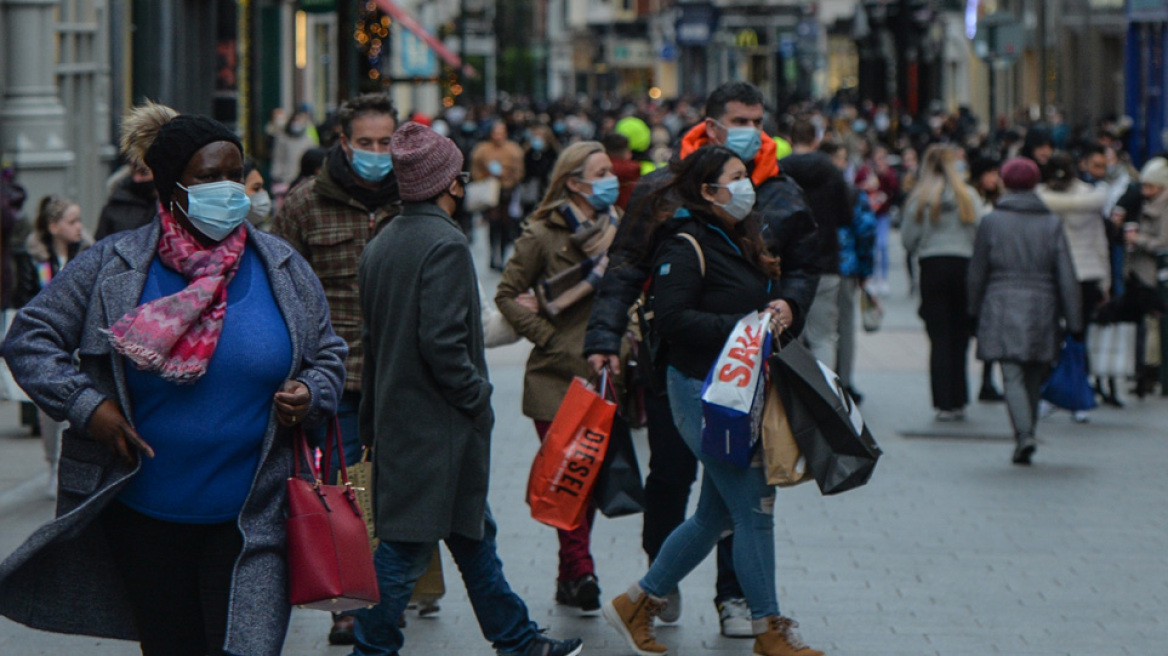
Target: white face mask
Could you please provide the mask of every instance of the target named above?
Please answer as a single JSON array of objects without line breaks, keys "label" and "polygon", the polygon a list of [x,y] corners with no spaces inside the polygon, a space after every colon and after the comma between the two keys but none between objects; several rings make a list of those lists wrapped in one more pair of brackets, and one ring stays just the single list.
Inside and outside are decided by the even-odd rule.
[{"label": "white face mask", "polygon": [[259,191],[248,196],[251,203],[251,207],[247,218],[254,224],[260,224],[266,221],[270,217],[272,208],[272,201],[268,192],[261,188]]},{"label": "white face mask", "polygon": [[714,204],[739,221],[747,217],[755,207],[756,193],[750,178],[743,178],[724,185],[711,185],[729,190],[731,194],[731,200],[724,204],[715,202]]}]

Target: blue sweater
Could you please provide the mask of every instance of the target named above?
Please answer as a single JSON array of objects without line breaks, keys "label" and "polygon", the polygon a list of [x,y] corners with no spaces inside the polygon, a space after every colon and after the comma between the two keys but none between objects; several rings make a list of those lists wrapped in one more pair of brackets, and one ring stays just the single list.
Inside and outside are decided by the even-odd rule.
[{"label": "blue sweater", "polygon": [[[288,329],[273,296],[265,270],[250,244],[228,289],[228,305],[221,336],[205,375],[193,385],[178,385],[127,364],[126,373],[132,404],[133,422],[140,436],[155,450],[156,458],[144,458],[141,469],[121,492],[119,500],[139,512],[161,520],[183,523],[214,523],[232,521],[239,515],[253,482],[275,394],[290,374],[292,347]],[[154,258],[140,301],[144,303],[181,291],[187,284],[183,277]]]}]

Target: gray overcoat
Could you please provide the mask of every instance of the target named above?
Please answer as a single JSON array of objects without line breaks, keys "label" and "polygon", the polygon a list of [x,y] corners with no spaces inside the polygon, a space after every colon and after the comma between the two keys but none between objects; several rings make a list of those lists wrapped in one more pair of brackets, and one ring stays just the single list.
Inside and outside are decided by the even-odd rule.
[{"label": "gray overcoat", "polygon": [[[1,350],[15,378],[37,404],[56,420],[70,420],[62,442],[56,519],[42,527],[0,565],[0,613],[30,627],[51,631],[130,640],[137,637],[121,581],[116,574],[98,516],[137,471],[81,430],[104,399],[116,399],[126,417],[133,417],[124,372],[125,362],[102,332],[138,304],[161,233],[158,220],[144,227],[107,238],[75,258],[15,319]],[[234,570],[225,650],[244,656],[276,656],[281,650],[289,619],[285,550],[286,480],[291,473],[292,451],[288,431],[280,428],[272,411],[265,436],[257,473],[237,523],[245,543]],[[323,290],[308,264],[283,241],[258,231],[249,231],[249,241],[264,264],[274,297],[289,328],[294,358],[287,378],[302,381],[311,391],[311,409],[306,421],[314,424],[335,412],[344,376],[345,343],[333,333]],[[80,355],[80,369],[73,364],[74,351]]]},{"label": "gray overcoat", "polygon": [[[1034,192],[1008,194],[1000,199],[994,210],[983,218],[977,232],[967,280],[969,314],[978,317],[977,356],[982,361],[1006,361],[1048,363],[1057,361],[1064,332],[1081,333],[1083,325],[1079,286],[1061,220],[1051,213]],[[1066,324],[1060,329],[1060,318]]]},{"label": "gray overcoat", "polygon": [[456,533],[477,540],[483,537],[489,474],[490,438],[493,420],[476,274],[466,237],[448,214],[434,204],[410,203],[364,249],[359,266],[359,285],[363,322],[362,339],[365,349],[359,434],[374,451],[374,507],[377,537],[390,541],[436,542]]}]

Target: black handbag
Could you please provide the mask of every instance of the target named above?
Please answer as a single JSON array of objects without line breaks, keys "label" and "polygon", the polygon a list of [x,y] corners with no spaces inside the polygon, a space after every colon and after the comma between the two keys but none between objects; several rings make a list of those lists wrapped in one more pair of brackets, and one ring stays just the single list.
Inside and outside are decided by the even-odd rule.
[{"label": "black handbag", "polygon": [[636,454],[628,424],[618,412],[614,418],[610,436],[610,443],[597,481],[593,491],[593,502],[601,513],[610,518],[619,517],[644,512],[644,490]]},{"label": "black handbag", "polygon": [[867,484],[882,452],[862,418],[852,398],[843,387],[835,373],[817,361],[808,349],[797,341],[792,341],[771,357],[772,384],[776,384],[785,407],[792,432],[806,461],[807,470],[812,473],[823,495],[835,494]]}]

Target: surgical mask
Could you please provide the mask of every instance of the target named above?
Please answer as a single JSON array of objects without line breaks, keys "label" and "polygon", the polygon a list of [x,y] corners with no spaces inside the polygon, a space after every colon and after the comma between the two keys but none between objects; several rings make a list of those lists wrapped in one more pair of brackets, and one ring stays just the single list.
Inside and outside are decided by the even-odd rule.
[{"label": "surgical mask", "polygon": [[393,167],[391,153],[379,153],[353,148],[351,164],[358,176],[369,182],[378,182],[382,180],[391,172]]},{"label": "surgical mask", "polygon": [[263,223],[270,217],[272,206],[272,201],[269,194],[266,190],[262,189],[257,192],[248,196],[251,203],[251,208],[248,215],[248,220],[257,225]]},{"label": "surgical mask", "polygon": [[153,180],[135,181],[131,180],[128,184],[128,190],[135,196],[145,199],[150,199],[154,197],[155,193],[155,188]]},{"label": "surgical mask", "polygon": [[966,160],[957,160],[954,164],[957,173],[964,177],[968,170],[968,166]]},{"label": "surgical mask", "polygon": [[591,181],[592,192],[585,197],[592,207],[597,210],[605,210],[615,203],[619,195],[619,180],[614,176],[609,176]]},{"label": "surgical mask", "polygon": [[502,177],[504,170],[502,164],[496,160],[493,160],[488,163],[488,171],[490,175],[497,177]]},{"label": "surgical mask", "polygon": [[713,203],[731,216],[740,221],[747,217],[755,207],[756,193],[750,178],[743,178],[724,185],[715,185],[729,190],[731,194],[731,200],[725,204]]},{"label": "surgical mask", "polygon": [[211,183],[193,185],[189,188],[177,185],[188,194],[188,207],[184,212],[196,229],[203,234],[215,241],[221,241],[245,221],[251,208],[251,202],[243,185],[237,182],[227,180]]},{"label": "surgical mask", "polygon": [[752,126],[737,126],[729,127],[716,123],[728,132],[725,147],[732,151],[746,162],[752,161],[762,146],[760,131]]},{"label": "surgical mask", "polygon": [[531,149],[537,152],[543,151],[545,147],[545,143],[543,139],[538,137],[535,137],[530,140]]}]

